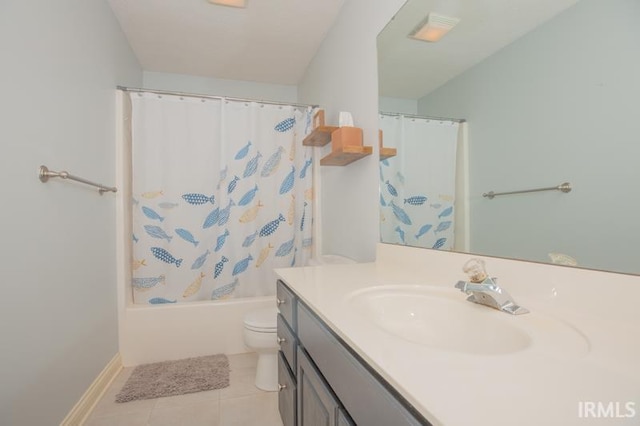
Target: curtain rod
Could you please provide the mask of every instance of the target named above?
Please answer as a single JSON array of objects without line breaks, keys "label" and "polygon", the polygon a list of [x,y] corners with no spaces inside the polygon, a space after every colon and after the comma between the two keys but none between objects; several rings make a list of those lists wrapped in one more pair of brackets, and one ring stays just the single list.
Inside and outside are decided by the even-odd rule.
[{"label": "curtain rod", "polygon": [[385,112],[382,111],[378,112],[382,115],[393,116],[402,116],[410,118],[415,118],[431,120],[444,121],[449,121],[453,122],[462,123],[466,122],[466,119],[447,118],[441,117],[430,116],[422,115],[409,114],[399,113]]},{"label": "curtain rod", "polygon": [[243,102],[255,102],[264,104],[285,106],[302,107],[308,107],[315,108],[319,105],[314,105],[282,102],[252,99],[221,96],[199,94],[187,93],[183,92],[149,89],[117,86],[116,89],[128,92],[145,93],[151,93],[161,95],[169,95],[187,97],[206,99],[212,99],[223,100],[221,99]]}]

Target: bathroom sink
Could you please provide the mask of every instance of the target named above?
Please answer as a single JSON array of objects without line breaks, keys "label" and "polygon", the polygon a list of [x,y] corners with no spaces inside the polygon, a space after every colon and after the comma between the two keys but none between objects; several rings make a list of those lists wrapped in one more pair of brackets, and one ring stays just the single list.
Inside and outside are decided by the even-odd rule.
[{"label": "bathroom sink", "polygon": [[349,294],[346,298],[347,303],[353,311],[387,333],[407,341],[441,350],[481,355],[494,355],[514,353],[535,347],[549,354],[574,357],[587,353],[589,349],[588,341],[581,333],[562,321],[534,314],[513,316],[488,307],[467,302],[463,294],[453,288],[418,285],[391,285],[372,287]]}]

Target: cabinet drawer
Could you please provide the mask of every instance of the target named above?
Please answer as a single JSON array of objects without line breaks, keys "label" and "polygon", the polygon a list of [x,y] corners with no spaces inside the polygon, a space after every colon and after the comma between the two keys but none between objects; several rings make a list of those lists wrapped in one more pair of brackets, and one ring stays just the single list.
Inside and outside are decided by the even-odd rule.
[{"label": "cabinet drawer", "polygon": [[276,302],[280,313],[284,318],[292,330],[295,332],[297,331],[297,327],[295,313],[295,297],[293,293],[288,289],[282,281],[278,280],[277,285],[277,298]]},{"label": "cabinet drawer", "polygon": [[297,389],[295,380],[289,369],[282,353],[280,351],[278,359],[278,381],[280,388],[278,398],[278,406],[283,426],[296,426],[296,403]]},{"label": "cabinet drawer", "polygon": [[[401,396],[392,394],[391,387],[380,382],[384,379],[376,376],[366,368],[358,358],[344,347],[342,342],[303,304],[299,302],[297,310],[298,342],[309,354],[355,423],[361,425],[373,426],[430,425],[418,412],[411,410],[408,402],[400,403]],[[302,360],[298,359],[298,365]]]},{"label": "cabinet drawer", "polygon": [[297,344],[295,335],[292,332],[281,314],[279,314],[277,318],[277,336],[280,349],[293,372],[295,372],[297,368],[296,361],[296,348]]}]

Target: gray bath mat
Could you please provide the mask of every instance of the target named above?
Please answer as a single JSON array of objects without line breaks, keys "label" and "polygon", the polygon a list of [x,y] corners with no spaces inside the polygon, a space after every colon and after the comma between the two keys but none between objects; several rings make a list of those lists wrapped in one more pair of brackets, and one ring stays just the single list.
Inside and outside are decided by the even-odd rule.
[{"label": "gray bath mat", "polygon": [[218,354],[214,355],[185,359],[174,361],[168,361],[142,365],[136,367],[122,389],[116,396],[116,402],[121,403],[135,400],[148,399],[171,396],[229,387],[229,364],[226,355]]}]

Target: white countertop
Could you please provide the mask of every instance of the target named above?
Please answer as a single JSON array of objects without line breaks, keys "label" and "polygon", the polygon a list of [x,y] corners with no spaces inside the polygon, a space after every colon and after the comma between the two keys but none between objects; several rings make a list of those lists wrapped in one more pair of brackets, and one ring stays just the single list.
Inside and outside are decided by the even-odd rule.
[{"label": "white countertop", "polygon": [[[351,308],[347,299],[351,293],[376,286],[397,286],[416,285],[448,288],[464,277],[458,267],[470,257],[447,253],[445,259],[440,252],[390,247],[379,247],[377,263],[276,269],[276,274],[348,344],[434,425],[458,426],[479,425],[640,425],[640,283],[639,277],[584,271],[496,259],[487,260],[490,275],[492,266],[514,282],[511,286],[501,278],[499,283],[511,293],[519,304],[531,310],[530,317],[557,320],[576,328],[589,342],[583,351],[568,354],[532,337],[534,343],[523,350],[506,354],[479,355],[436,348],[402,339],[385,331]],[[603,418],[579,417],[579,410],[591,402],[598,402],[606,408],[611,403],[617,410]],[[489,314],[517,318],[490,308],[466,302],[470,309],[487,309]],[[598,291],[598,281],[607,277],[607,291]],[[529,277],[517,283],[512,274],[523,274]],[[568,281],[578,277],[583,288],[576,289],[575,283]],[[627,299],[615,301],[606,298],[619,298],[620,294],[627,294]],[[636,415],[628,411],[629,402]],[[463,300],[467,297],[459,291],[459,297]]]}]

